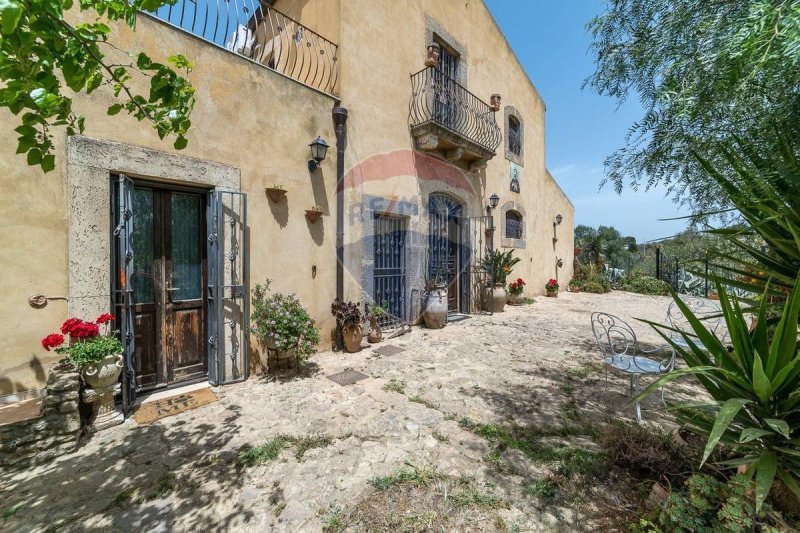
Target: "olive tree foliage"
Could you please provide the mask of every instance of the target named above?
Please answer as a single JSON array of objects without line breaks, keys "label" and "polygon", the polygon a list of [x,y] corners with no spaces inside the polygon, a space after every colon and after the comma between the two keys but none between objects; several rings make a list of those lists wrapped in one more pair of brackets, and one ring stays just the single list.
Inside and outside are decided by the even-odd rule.
[{"label": "olive tree foliage", "polygon": [[[92,13],[94,21],[73,25],[65,19],[65,13],[73,8],[73,0],[0,0],[0,105],[19,117],[17,154],[26,154],[28,164],[40,166],[46,172],[52,170],[55,164],[53,128],[64,128],[68,136],[83,132],[85,119],[74,112],[72,94],[83,92],[88,94],[106,86],[118,100],[106,110],[110,116],[124,111],[138,119],[150,121],[161,139],[174,136],[174,148],[181,149],[187,145],[186,134],[191,124],[189,118],[195,102],[193,87],[185,77],[192,70],[192,64],[182,55],[170,56],[167,64],[157,63],[143,53],[135,54],[121,50],[108,40],[111,32],[107,23],[121,22],[134,29],[138,10],[152,11],[171,0],[78,0],[78,10]],[[139,94],[131,87],[134,75],[149,79],[149,94]],[[120,64],[106,58],[109,51],[114,51],[114,57],[125,57]]]},{"label": "olive tree foliage", "polygon": [[[607,0],[607,9],[587,24],[593,40],[596,71],[584,84],[599,94],[613,97],[621,104],[630,98],[638,99],[644,107],[644,116],[631,126],[624,145],[607,158],[605,183],[609,180],[619,193],[625,186],[649,188],[657,184],[666,185],[675,199],[699,211],[708,212],[729,207],[730,203],[696,158],[690,157],[691,150],[709,154],[721,143],[739,140],[761,148],[767,131],[777,128],[791,138],[800,137],[800,0]],[[732,176],[735,172],[722,157],[709,163]]]}]

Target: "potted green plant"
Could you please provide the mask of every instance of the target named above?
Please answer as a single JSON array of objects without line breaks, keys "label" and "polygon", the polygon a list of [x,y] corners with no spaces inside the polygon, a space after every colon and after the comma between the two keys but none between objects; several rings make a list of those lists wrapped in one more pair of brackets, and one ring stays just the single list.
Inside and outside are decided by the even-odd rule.
[{"label": "potted green plant", "polygon": [[546,294],[547,297],[558,297],[559,285],[556,279],[550,279],[545,286]]},{"label": "potted green plant", "polygon": [[522,278],[518,278],[518,279],[510,283],[508,287],[508,303],[511,305],[521,305],[523,302],[523,296],[524,288],[526,284]]},{"label": "potted green plant", "polygon": [[370,327],[367,338],[368,342],[374,344],[382,341],[382,329],[380,325],[380,320],[388,315],[385,309],[379,305],[374,305],[369,308],[369,311],[366,316],[367,319],[370,323]]},{"label": "potted green plant", "polygon": [[[101,314],[95,321],[91,322],[76,318],[70,318],[61,325],[60,332],[47,335],[41,342],[43,349],[66,355],[62,362],[72,365],[77,368],[86,386],[91,388],[84,393],[84,401],[92,405],[92,425],[89,430],[99,430],[119,424],[124,420],[122,413],[115,409],[114,398],[114,386],[117,382],[123,368],[123,348],[117,332],[110,328],[115,316],[109,314]],[[105,329],[102,334],[101,327]]]},{"label": "potted green plant", "polygon": [[270,293],[269,287],[271,282],[268,278],[264,284],[257,284],[252,292],[250,330],[262,346],[268,350],[267,365],[268,371],[275,372],[300,367],[315,350],[320,341],[319,331],[313,319],[294,294]]},{"label": "potted green plant", "polygon": [[514,249],[503,252],[498,250],[492,251],[487,251],[480,265],[491,274],[493,281],[493,286],[487,288],[486,300],[492,302],[492,312],[502,312],[505,305],[507,296],[505,291],[506,279],[520,259],[513,256]]},{"label": "potted green plant", "polygon": [[582,280],[580,280],[576,278],[572,278],[568,283],[568,287],[570,292],[577,293],[581,292],[582,287],[583,283]]},{"label": "potted green plant", "polygon": [[337,330],[343,341],[344,346],[347,352],[354,353],[360,351],[364,319],[359,304],[352,302],[345,302],[337,297],[331,305],[331,314],[336,318]]}]

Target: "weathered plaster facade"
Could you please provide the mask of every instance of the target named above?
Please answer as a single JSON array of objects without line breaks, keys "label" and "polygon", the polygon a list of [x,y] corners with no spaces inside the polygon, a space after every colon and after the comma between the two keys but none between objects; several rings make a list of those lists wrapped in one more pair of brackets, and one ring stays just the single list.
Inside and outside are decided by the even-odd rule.
[{"label": "weathered plaster facade", "polygon": [[[327,343],[333,325],[328,310],[335,293],[336,251],[336,155],[333,147],[316,172],[308,172],[308,143],[319,134],[333,146],[335,138],[331,110],[338,103],[349,110],[345,185],[345,296],[352,300],[370,300],[372,215],[377,211],[407,217],[409,231],[415,235],[408,249],[410,314],[418,313],[423,279],[429,194],[444,192],[460,200],[468,216],[483,215],[491,193],[500,195],[500,207],[512,202],[523,215],[525,248],[516,252],[523,260],[513,274],[528,280],[528,294],[538,294],[551,276],[566,282],[571,276],[573,207],[546,169],[544,154],[544,104],[483,2],[416,0],[401,2],[309,0],[274,3],[275,7],[338,44],[338,98],[326,95],[148,16],[140,16],[135,33],[117,25],[111,29],[116,45],[125,50],[145,50],[157,61],[179,52],[196,63],[190,78],[198,92],[187,149],[177,152],[148,126],[122,114],[109,119],[104,110],[115,101],[109,90],[75,96],[75,111],[86,116],[86,136],[67,140],[61,131],[57,137],[57,168],[46,175],[13,153],[16,135],[11,127],[0,128],[0,145],[7,147],[0,157],[0,258],[5,270],[0,282],[0,396],[9,400],[44,386],[47,367],[59,357],[40,348],[39,340],[72,314],[89,315],[108,308],[110,288],[110,227],[109,190],[111,174],[118,171],[167,183],[192,183],[247,192],[248,198],[250,285],[269,277],[276,291],[295,292],[317,320]],[[462,57],[458,82],[487,103],[494,92],[502,95],[503,105],[495,117],[504,134],[496,155],[483,170],[465,171],[416,151],[408,127],[410,76],[424,68],[426,46],[434,35]],[[505,107],[510,105],[523,123],[524,155],[520,193],[510,192],[510,162],[505,155]],[[272,202],[264,189],[277,183],[289,191],[282,202]],[[42,309],[28,305],[28,298],[35,293],[53,297]],[[304,211],[317,204],[325,212],[317,223],[308,222]],[[259,363],[258,346],[251,346],[251,365]],[[502,231],[501,209],[494,212],[495,225]],[[15,119],[6,113],[2,122],[10,126]],[[563,224],[554,228],[553,220],[562,214]],[[565,267],[555,267],[560,257]]]}]

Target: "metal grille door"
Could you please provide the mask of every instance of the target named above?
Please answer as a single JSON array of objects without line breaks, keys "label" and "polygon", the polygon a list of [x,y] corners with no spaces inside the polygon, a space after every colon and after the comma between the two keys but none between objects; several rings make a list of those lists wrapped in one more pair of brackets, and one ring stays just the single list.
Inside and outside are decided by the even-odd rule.
[{"label": "metal grille door", "polygon": [[247,280],[248,273],[247,234],[247,205],[245,193],[229,191],[211,191],[208,198],[208,260],[209,266],[208,281],[209,381],[215,384],[231,383],[248,379],[247,337],[245,329],[249,321],[248,310],[249,298]]},{"label": "metal grille door", "polygon": [[493,293],[486,290],[493,285],[492,273],[481,266],[481,262],[485,256],[493,250],[493,235],[494,229],[492,216],[460,217],[461,237],[461,260],[463,267],[460,274],[461,278],[460,286],[461,290],[461,312],[468,314],[491,314],[493,307]]},{"label": "metal grille door", "polygon": [[132,239],[134,229],[133,196],[133,182],[127,176],[119,175],[114,186],[115,195],[114,214],[117,224],[114,230],[114,236],[116,240],[116,252],[113,259],[113,288],[112,293],[123,345],[124,365],[122,380],[122,403],[124,412],[129,413],[135,403],[136,397],[135,325],[133,308],[134,300],[133,285],[134,259]]},{"label": "metal grille door", "polygon": [[389,326],[401,324],[407,321],[406,245],[407,237],[406,222],[404,218],[376,213],[375,218],[374,249],[374,301],[387,311],[388,316],[382,321],[382,326]]}]

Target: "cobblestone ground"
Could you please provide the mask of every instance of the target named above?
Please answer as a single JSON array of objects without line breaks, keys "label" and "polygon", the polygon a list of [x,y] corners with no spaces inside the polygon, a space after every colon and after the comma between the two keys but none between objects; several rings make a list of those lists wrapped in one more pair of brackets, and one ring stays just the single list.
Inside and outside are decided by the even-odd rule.
[{"label": "cobblestone ground", "polygon": [[[405,352],[389,357],[376,355],[370,347],[355,355],[327,352],[315,356],[306,375],[281,382],[256,375],[246,383],[216,389],[221,401],[144,426],[131,421],[93,438],[76,453],[42,466],[15,473],[3,473],[0,496],[5,517],[0,518],[0,530],[33,531],[54,528],[60,531],[268,531],[320,531],[330,506],[349,506],[365,495],[371,478],[393,473],[406,464],[423,465],[454,475],[468,474],[496,485],[510,506],[500,512],[506,522],[523,531],[573,530],[583,522],[577,511],[538,504],[520,490],[526,474],[539,468],[512,454],[503,459],[518,463],[507,474],[499,474],[483,459],[489,450],[486,440],[458,426],[462,416],[483,423],[550,425],[562,423],[568,395],[563,384],[568,375],[580,375],[569,391],[581,419],[632,418],[633,408],[625,402],[626,380],[613,377],[608,394],[603,394],[603,377],[590,328],[590,312],[601,309],[631,320],[643,340],[657,343],[660,337],[634,317],[664,321],[669,299],[617,292],[606,295],[562,293],[558,299],[539,297],[534,305],[506,308],[506,312],[488,317],[471,317],[436,331],[417,328],[404,336],[382,342],[405,348]],[[293,436],[329,435],[331,444],[308,450],[299,461],[293,448],[287,447],[276,460],[245,469],[235,461],[242,446],[256,446],[281,434]],[[357,384],[343,387],[324,377],[350,367],[370,376]],[[655,395],[644,402],[644,419],[669,424]],[[673,398],[691,392],[677,384],[670,392]],[[393,379],[400,386],[394,391],[383,389]]]}]

